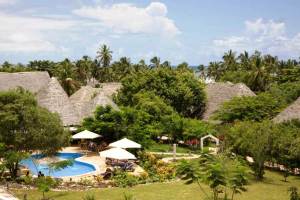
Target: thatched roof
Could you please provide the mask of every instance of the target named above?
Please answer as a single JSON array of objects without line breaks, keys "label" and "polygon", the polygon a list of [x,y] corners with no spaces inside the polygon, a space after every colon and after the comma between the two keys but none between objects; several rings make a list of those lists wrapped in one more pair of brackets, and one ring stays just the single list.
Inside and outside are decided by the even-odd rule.
[{"label": "thatched roof", "polygon": [[101,92],[103,92],[104,95],[111,97],[115,94],[116,94],[118,90],[122,87],[122,84],[118,82],[111,82],[109,83],[102,83],[100,84]]},{"label": "thatched roof", "polygon": [[230,100],[234,97],[239,96],[253,96],[256,94],[253,92],[244,84],[243,83],[233,84],[229,82],[224,83],[222,82],[215,82],[217,83],[213,83],[207,84],[205,89],[207,96],[207,100],[206,109],[203,115],[203,120],[207,120],[211,117],[213,113],[219,109],[223,104],[225,102]]},{"label": "thatched roof", "polygon": [[86,84],[87,86],[96,87],[96,85],[100,85],[100,82],[94,78],[92,78],[88,80]]},{"label": "thatched roof", "polygon": [[298,99],[289,106],[276,116],[273,120],[274,122],[278,123],[286,121],[289,121],[293,119],[297,119],[300,120],[300,96]]},{"label": "thatched roof", "polygon": [[13,89],[20,86],[27,90],[28,90],[36,95],[37,99],[39,105],[47,109],[52,112],[55,112],[59,114],[64,125],[67,126],[71,125],[75,125],[79,123],[78,115],[74,107],[69,100],[67,95],[59,83],[56,78],[51,78],[47,72],[38,72],[33,72],[8,73],[0,73],[0,91],[6,90]]},{"label": "thatched roof", "polygon": [[50,75],[46,72],[28,72],[10,73],[0,72],[0,91],[6,90],[13,89],[20,86],[28,90],[33,93],[36,93],[43,88],[48,84],[50,80]]},{"label": "thatched roof", "polygon": [[52,77],[50,81],[46,87],[40,90],[37,94],[37,98],[39,105],[48,109],[49,111],[58,113],[60,116],[65,126],[76,125],[77,125],[79,120],[78,117],[77,113],[74,107],[71,103],[67,95],[56,78]]},{"label": "thatched roof", "polygon": [[80,120],[84,119],[84,118],[92,115],[95,110],[97,106],[104,106],[109,105],[113,108],[117,110],[118,110],[118,106],[113,102],[112,97],[117,91],[121,86],[121,84],[119,83],[104,83],[103,85],[102,83],[100,88],[94,88],[90,86],[84,86],[76,92],[71,96],[70,95],[70,100],[75,107],[78,114]]}]

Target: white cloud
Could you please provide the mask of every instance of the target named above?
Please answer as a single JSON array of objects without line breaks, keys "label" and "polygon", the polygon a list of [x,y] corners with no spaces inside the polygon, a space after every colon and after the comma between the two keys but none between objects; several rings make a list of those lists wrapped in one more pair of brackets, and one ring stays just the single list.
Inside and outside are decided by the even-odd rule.
[{"label": "white cloud", "polygon": [[114,4],[110,6],[105,6],[101,5],[96,7],[86,6],[76,10],[73,10],[73,13],[79,16],[92,19],[97,20],[105,27],[109,28],[116,33],[135,33],[156,34],[171,37],[178,35],[180,32],[173,21],[166,16],[168,11],[166,6],[162,3],[158,2],[153,2],[144,8],[134,6],[136,5],[128,4],[124,3]]},{"label": "white cloud", "polygon": [[0,0],[0,6],[5,6],[12,5],[16,3],[16,0]]},{"label": "white cloud", "polygon": [[61,48],[55,46],[47,37],[47,33],[61,31],[66,30],[74,26],[75,22],[68,20],[54,19],[39,17],[35,17],[21,16],[11,15],[4,13],[0,13],[0,51],[7,52],[32,52],[51,51],[55,51]]},{"label": "white cloud", "polygon": [[264,53],[268,53],[277,55],[282,56],[290,56],[295,57],[299,56],[300,52],[300,33],[293,36],[288,36],[286,33],[286,26],[284,22],[276,22],[272,20],[264,20],[260,18],[253,21],[245,21],[245,34],[238,36],[231,36],[219,39],[213,40],[213,50],[212,50],[215,54],[219,54],[230,49],[238,52],[247,51],[253,51],[258,50]]},{"label": "white cloud", "polygon": [[281,22],[274,22],[273,20],[265,21],[264,22],[262,18],[260,18],[254,21],[247,21],[245,22],[246,30],[250,33],[261,35],[265,35],[269,37],[276,37],[281,36],[285,34],[285,23]]}]

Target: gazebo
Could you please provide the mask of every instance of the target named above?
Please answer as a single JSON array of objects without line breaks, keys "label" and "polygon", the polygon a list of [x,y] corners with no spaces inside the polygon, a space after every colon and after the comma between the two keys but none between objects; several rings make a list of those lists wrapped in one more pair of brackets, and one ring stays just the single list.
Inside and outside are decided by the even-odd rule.
[{"label": "gazebo", "polygon": [[210,134],[208,135],[207,135],[201,138],[201,150],[203,150],[203,144],[205,139],[209,138],[215,141],[217,146],[219,146],[219,142],[220,142],[218,138]]}]

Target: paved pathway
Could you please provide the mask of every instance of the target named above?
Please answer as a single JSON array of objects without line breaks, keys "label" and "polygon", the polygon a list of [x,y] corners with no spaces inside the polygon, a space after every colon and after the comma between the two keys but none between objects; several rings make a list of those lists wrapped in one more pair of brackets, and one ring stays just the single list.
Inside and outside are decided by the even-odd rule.
[{"label": "paved pathway", "polygon": [[13,196],[13,195],[6,191],[6,189],[2,186],[0,186],[0,200],[19,200],[19,199]]},{"label": "paved pathway", "polygon": [[[177,157],[176,155],[175,160],[185,159],[195,159],[200,157],[201,156],[197,154],[181,153],[176,153]],[[173,157],[173,153],[167,152],[148,152],[150,153],[160,155],[166,155],[171,157],[166,157],[162,158],[163,161],[168,162],[172,161],[174,160]]]}]

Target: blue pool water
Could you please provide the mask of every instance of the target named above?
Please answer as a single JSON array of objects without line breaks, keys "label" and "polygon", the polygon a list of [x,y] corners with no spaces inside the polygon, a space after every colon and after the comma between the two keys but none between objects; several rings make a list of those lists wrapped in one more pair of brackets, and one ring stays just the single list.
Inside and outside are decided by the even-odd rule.
[{"label": "blue pool water", "polygon": [[[53,177],[58,177],[56,178],[67,176],[72,176],[79,175],[91,172],[96,170],[94,166],[90,164],[83,162],[78,161],[74,161],[72,166],[69,166],[63,169],[59,170],[51,171],[50,175],[49,172],[49,168],[47,164],[38,164],[36,169],[34,162],[33,164],[33,159],[29,158],[21,161],[21,165],[23,165],[29,168],[32,174],[37,175],[39,170],[40,171],[47,176],[49,175]],[[82,156],[82,154],[76,153],[58,153],[57,152],[56,157],[63,160],[68,159],[74,159]],[[40,160],[38,159],[44,158],[44,156],[40,154],[32,155],[32,157],[36,160]]]}]

